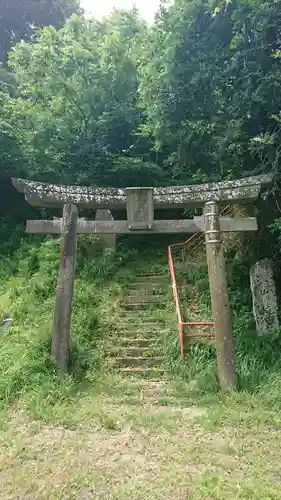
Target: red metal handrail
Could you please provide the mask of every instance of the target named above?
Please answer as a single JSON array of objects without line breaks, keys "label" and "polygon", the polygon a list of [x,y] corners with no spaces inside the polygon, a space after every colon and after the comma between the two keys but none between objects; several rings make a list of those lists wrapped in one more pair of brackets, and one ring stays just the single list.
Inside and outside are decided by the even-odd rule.
[{"label": "red metal handrail", "polygon": [[183,325],[181,308],[180,303],[178,290],[176,281],[176,277],[175,268],[173,260],[172,251],[173,246],[169,246],[168,249],[168,258],[169,266],[171,277],[172,287],[175,305],[176,311],[178,318],[179,339],[180,347],[181,358],[183,359],[184,355],[184,329]]},{"label": "red metal handrail", "polygon": [[[182,312],[179,293],[176,276],[175,266],[173,256],[173,249],[182,247],[182,260],[185,261],[186,251],[191,248],[196,249],[204,240],[204,233],[194,233],[189,239],[184,242],[177,243],[169,246],[168,249],[168,261],[171,278],[173,294],[178,321],[179,338],[181,359],[184,359],[184,339],[188,337],[190,338],[203,337],[214,337],[214,332],[212,331],[192,333],[185,333],[185,327],[196,327],[200,326],[207,327],[214,327],[214,321],[201,322],[203,321],[195,322],[184,322]],[[230,212],[232,207],[228,206],[221,211],[220,215],[228,215]],[[237,212],[238,208],[234,210]]]}]

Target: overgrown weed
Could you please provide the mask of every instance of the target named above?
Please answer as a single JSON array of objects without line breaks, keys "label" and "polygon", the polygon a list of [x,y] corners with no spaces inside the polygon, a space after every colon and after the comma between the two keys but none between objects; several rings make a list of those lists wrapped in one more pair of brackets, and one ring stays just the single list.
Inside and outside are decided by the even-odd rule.
[{"label": "overgrown weed", "polygon": [[[106,349],[108,343],[122,332],[122,297],[127,285],[133,281],[136,275],[146,271],[167,273],[166,241],[160,246],[153,242],[144,253],[123,241],[115,256],[102,256],[100,240],[95,236],[79,240],[78,260],[73,309],[73,328],[68,375],[63,377],[57,373],[50,355],[50,341],[58,264],[59,246],[57,238],[35,238],[29,236],[23,240],[22,246],[13,254],[12,263],[6,266],[6,257],[0,263],[0,314],[7,310],[12,311],[13,325],[10,330],[1,330],[0,362],[1,366],[0,395],[3,408],[22,400],[41,417],[59,405],[70,407],[81,392],[92,393],[122,393],[126,384],[112,372]],[[249,290],[237,280],[231,280],[230,289],[231,298],[234,309],[234,325],[237,367],[243,399],[257,397],[269,407],[280,407],[281,358],[281,332],[258,338],[253,327],[253,320],[249,305]],[[164,293],[164,308],[153,311],[152,315],[163,323],[162,335],[159,340],[159,347],[165,355],[167,371],[171,380],[179,387],[178,393],[196,401],[217,402],[219,397],[228,398],[219,394],[214,341],[190,341],[187,345],[184,363],[179,359],[178,332],[169,278]],[[186,290],[182,300],[193,307],[185,312],[202,319],[211,318],[210,300],[205,259],[198,256],[189,262],[187,267],[181,269],[181,279],[185,280]]]}]

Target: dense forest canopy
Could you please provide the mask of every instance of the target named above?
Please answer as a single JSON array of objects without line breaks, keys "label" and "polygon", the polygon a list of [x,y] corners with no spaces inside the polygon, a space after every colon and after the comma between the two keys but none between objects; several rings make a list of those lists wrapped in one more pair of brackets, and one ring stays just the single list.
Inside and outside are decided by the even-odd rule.
[{"label": "dense forest canopy", "polygon": [[[136,10],[114,12],[105,20],[99,21],[74,14],[64,23],[67,15],[79,10],[78,3],[52,1],[52,9],[43,1],[39,17],[32,11],[25,23],[28,28],[14,26],[1,32],[2,46],[8,48],[15,41],[22,40],[10,50],[7,64],[3,69],[0,91],[1,117],[0,122],[1,178],[18,175],[40,180],[110,186],[185,184],[210,180],[220,180],[274,171],[276,178],[267,210],[273,222],[279,215],[278,175],[280,168],[281,142],[281,32],[281,1],[245,0],[176,0],[172,5],[162,4],[152,26],[147,25]],[[34,26],[40,27],[44,29],[34,32]],[[55,14],[56,10],[64,14],[60,17]],[[7,38],[7,30],[14,34]]]},{"label": "dense forest canopy", "polygon": [[20,42],[21,40],[28,41],[34,36],[37,30],[45,26],[52,25],[58,29],[62,27],[66,19],[75,12],[82,13],[79,4],[79,0],[1,0],[0,5],[0,61],[6,61],[9,50],[16,42]]}]

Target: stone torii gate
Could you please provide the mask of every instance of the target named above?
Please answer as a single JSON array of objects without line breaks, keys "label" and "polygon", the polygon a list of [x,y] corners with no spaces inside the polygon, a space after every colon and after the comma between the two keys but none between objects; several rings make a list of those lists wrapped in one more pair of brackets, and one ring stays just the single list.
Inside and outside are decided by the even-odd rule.
[{"label": "stone torii gate", "polygon": [[[61,219],[47,220],[29,220],[26,224],[27,233],[46,234],[61,234],[61,253],[52,336],[52,354],[59,366],[65,370],[67,366],[71,326],[72,300],[74,287],[77,243],[77,234],[100,233],[106,235],[114,235],[127,233],[186,233],[205,232],[207,259],[217,351],[219,377],[222,388],[231,389],[237,387],[231,317],[226,278],[221,233],[226,232],[253,231],[257,230],[257,222],[255,217],[237,218],[220,217],[218,203],[246,203],[259,197],[262,185],[272,183],[272,175],[264,175],[237,180],[182,187],[152,188],[127,188],[123,189],[57,185],[12,178],[13,186],[25,196],[26,201],[32,205],[43,207],[63,207],[63,215]],[[196,217],[192,219],[170,220],[154,220],[154,209],[184,208],[194,206],[204,206],[203,217]],[[95,221],[89,221],[78,217],[78,208],[97,209],[106,210],[107,214],[105,218],[98,216]],[[127,221],[110,220],[109,210],[127,208]]]}]

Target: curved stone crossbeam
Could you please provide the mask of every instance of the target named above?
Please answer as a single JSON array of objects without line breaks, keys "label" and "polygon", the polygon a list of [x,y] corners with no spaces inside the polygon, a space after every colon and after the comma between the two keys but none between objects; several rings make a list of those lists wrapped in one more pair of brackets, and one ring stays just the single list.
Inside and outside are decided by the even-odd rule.
[{"label": "curved stone crossbeam", "polygon": [[[208,201],[227,202],[243,202],[256,199],[259,195],[262,186],[272,183],[273,177],[272,173],[263,175],[228,181],[189,186],[184,186],[160,188],[154,188],[153,195],[154,207],[159,209],[184,207],[188,206],[201,205]],[[15,178],[11,178],[14,186],[19,192],[24,193],[27,202],[36,206],[59,206],[69,202],[81,207],[94,208],[121,209],[126,207],[127,200],[126,189],[108,188],[95,188],[83,186],[72,186],[51,184]]]}]

